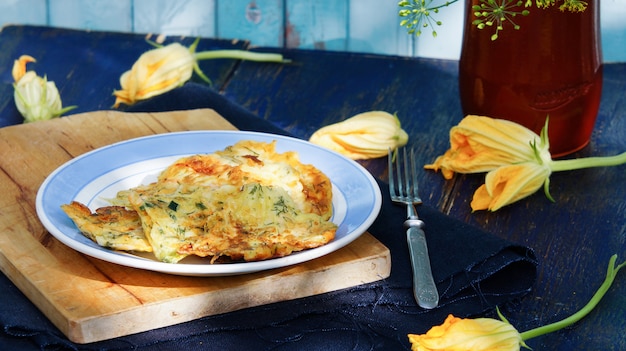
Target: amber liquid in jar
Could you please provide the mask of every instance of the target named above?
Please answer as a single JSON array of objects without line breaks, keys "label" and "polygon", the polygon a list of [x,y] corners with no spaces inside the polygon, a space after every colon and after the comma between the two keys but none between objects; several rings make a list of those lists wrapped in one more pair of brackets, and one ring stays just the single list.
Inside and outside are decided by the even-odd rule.
[{"label": "amber liquid in jar", "polygon": [[530,12],[528,16],[517,15],[513,20],[522,27],[516,31],[510,23],[505,23],[496,40],[492,42],[491,35],[496,32],[492,26],[481,30],[471,23],[475,18],[470,6],[477,1],[467,0],[465,31],[459,69],[459,78],[461,101],[464,113],[507,119],[523,125],[539,134],[548,116],[549,120],[548,134],[551,154],[556,157],[568,154],[579,150],[588,144],[593,130],[600,103],[602,83],[602,65],[599,23],[599,1],[589,0],[586,11],[574,13],[559,10],[559,3],[547,9],[529,8]]}]

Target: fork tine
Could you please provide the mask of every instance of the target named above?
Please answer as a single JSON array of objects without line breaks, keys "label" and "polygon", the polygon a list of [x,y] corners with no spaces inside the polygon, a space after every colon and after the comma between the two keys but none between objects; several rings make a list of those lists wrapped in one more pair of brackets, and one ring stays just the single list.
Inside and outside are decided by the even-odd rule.
[{"label": "fork tine", "polygon": [[396,155],[392,155],[392,169],[394,169],[394,190],[393,194],[396,198],[396,199],[402,196],[403,186],[402,176],[402,172],[400,168],[400,159],[401,155],[400,153],[400,149],[396,149],[395,154]]},{"label": "fork tine", "polygon": [[410,165],[412,176],[411,178],[412,190],[413,188],[411,197],[417,202],[418,201],[422,202],[421,201],[419,194],[418,178],[418,174],[416,162],[415,152],[413,148],[411,148],[410,153]]},{"label": "fork tine", "polygon": [[415,150],[411,147],[407,152],[407,148],[396,149],[395,160],[393,151],[389,149],[388,156],[389,188],[391,196],[397,200],[405,202],[420,203],[418,180],[418,172],[416,163]]},{"label": "fork tine", "polygon": [[393,153],[391,149],[389,149],[388,156],[388,163],[389,181],[389,185],[390,193],[392,197],[395,196],[396,192],[395,187],[395,179],[393,168]]},{"label": "fork tine", "polygon": [[411,191],[411,186],[412,186],[410,182],[411,180],[409,172],[412,171],[408,168],[412,168],[409,165],[407,158],[407,152],[406,148],[403,148],[402,153],[403,161],[402,163],[404,174],[402,189],[402,196],[408,200],[409,195],[410,197]]},{"label": "fork tine", "polygon": [[407,202],[422,203],[419,197],[418,174],[415,157],[415,151],[412,147],[408,152],[406,148],[396,150],[395,160],[394,157],[394,152],[389,149],[388,156],[389,187],[390,195],[398,200]]},{"label": "fork tine", "polygon": [[390,150],[388,154],[389,186],[391,195],[398,198],[403,201],[409,201],[411,196],[417,192],[417,189],[412,185],[417,179],[415,168],[414,153],[412,148],[410,158],[407,153],[406,148],[396,149],[395,161],[393,152]]}]

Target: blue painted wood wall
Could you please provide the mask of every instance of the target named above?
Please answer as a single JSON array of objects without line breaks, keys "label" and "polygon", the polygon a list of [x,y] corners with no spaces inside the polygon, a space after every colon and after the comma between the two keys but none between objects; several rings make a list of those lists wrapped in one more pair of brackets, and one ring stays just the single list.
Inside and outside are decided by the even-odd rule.
[{"label": "blue painted wood wall", "polygon": [[[15,24],[28,24],[92,30],[196,36],[233,39],[246,39],[256,46],[333,50],[393,55],[432,57],[457,60],[460,50],[462,30],[462,0],[441,11],[437,18],[444,23],[438,30],[437,39],[427,33],[416,39],[410,36],[399,25],[397,0],[49,0],[0,0],[0,25]],[[605,62],[626,61],[626,6],[626,0],[602,0],[601,7],[603,50]]]}]

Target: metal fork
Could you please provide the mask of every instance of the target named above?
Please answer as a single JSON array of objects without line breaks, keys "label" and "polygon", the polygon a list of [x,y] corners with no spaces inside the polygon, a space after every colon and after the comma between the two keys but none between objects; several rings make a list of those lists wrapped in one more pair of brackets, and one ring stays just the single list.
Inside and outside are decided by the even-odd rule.
[{"label": "metal fork", "polygon": [[423,203],[418,193],[417,171],[414,150],[410,150],[410,157],[407,156],[406,147],[402,151],[398,150],[394,161],[391,149],[388,155],[389,185],[391,200],[395,203],[406,205],[407,211],[407,218],[403,225],[408,228],[406,233],[413,273],[414,296],[419,306],[428,309],[432,309],[438,305],[439,297],[432,275],[425,234],[422,229],[424,222],[419,219],[414,205]]}]

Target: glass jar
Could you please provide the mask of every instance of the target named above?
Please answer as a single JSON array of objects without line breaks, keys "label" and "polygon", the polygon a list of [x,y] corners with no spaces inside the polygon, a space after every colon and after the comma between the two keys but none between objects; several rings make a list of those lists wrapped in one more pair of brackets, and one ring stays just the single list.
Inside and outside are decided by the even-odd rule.
[{"label": "glass jar", "polygon": [[472,23],[475,19],[472,8],[480,0],[466,0],[466,15],[459,69],[459,83],[461,102],[464,113],[511,120],[525,126],[539,134],[549,116],[548,134],[550,141],[550,151],[556,158],[579,150],[588,144],[593,130],[600,103],[602,84],[602,63],[600,33],[599,0],[589,0],[586,10],[582,12],[559,11],[559,3],[544,9],[529,7],[530,14],[526,16],[516,15],[512,20],[521,27],[517,31],[509,21],[505,23],[496,40],[490,39],[496,29],[490,25],[480,30]]}]

